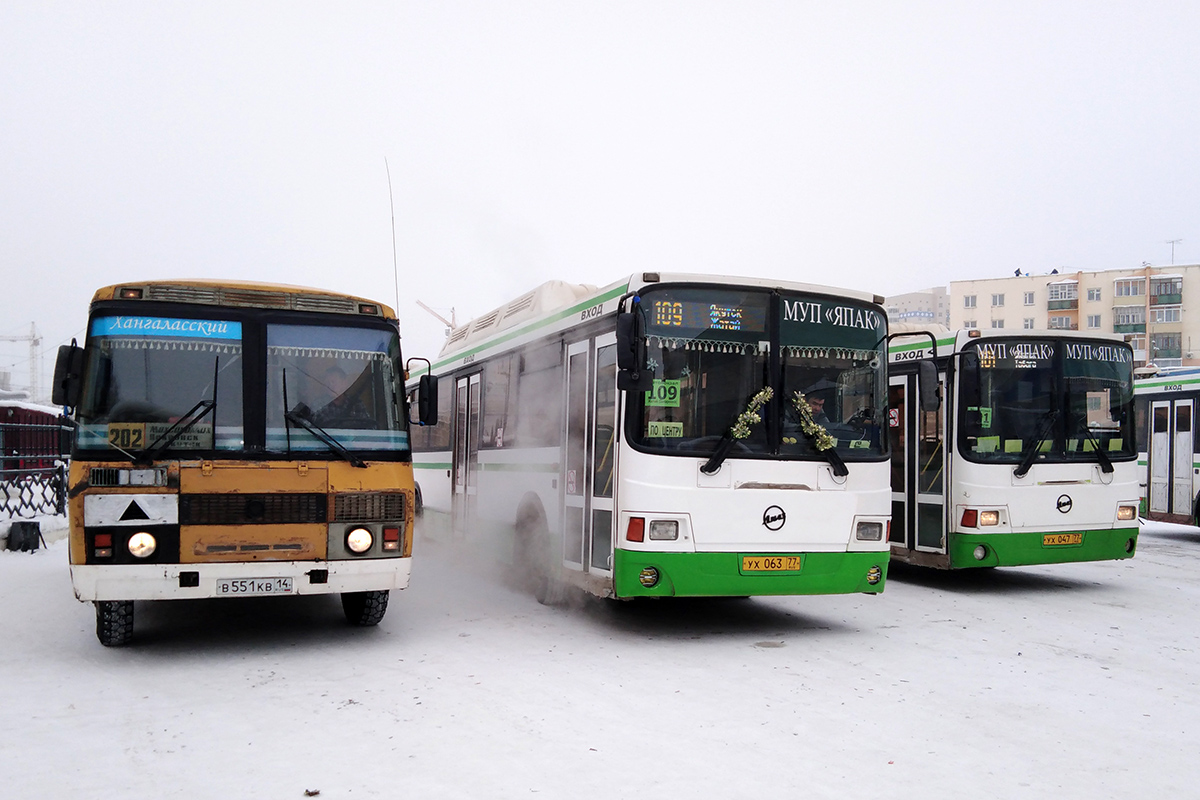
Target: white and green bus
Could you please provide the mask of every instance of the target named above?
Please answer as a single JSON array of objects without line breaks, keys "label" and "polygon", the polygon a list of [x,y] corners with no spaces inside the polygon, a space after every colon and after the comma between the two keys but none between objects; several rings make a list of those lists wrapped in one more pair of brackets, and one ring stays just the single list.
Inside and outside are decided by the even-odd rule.
[{"label": "white and green bus", "polygon": [[[1128,558],[1134,555],[1137,539],[1138,482],[1133,405],[1133,353],[1120,337],[1059,331],[961,330],[953,333],[943,328],[911,337],[895,333],[889,348],[889,426],[892,475],[891,557],[902,562],[941,568],[1012,566]],[[937,365],[940,409],[922,412],[917,363],[931,359]]]},{"label": "white and green bus", "polygon": [[1200,500],[1196,497],[1200,487],[1200,448],[1197,443],[1196,413],[1200,406],[1200,369],[1193,366],[1145,370],[1135,381],[1135,401],[1141,486],[1142,513],[1146,518],[1187,524],[1200,523]]},{"label": "white and green bus", "polygon": [[427,528],[431,511],[442,515],[443,528],[457,543],[492,552],[520,567],[539,600],[568,585],[602,597],[792,595],[883,591],[888,561],[889,466],[882,424],[886,391],[886,318],[877,295],[802,284],[708,276],[642,273],[602,288],[550,282],[452,331],[432,370],[439,378],[439,426],[414,430],[414,466]]}]

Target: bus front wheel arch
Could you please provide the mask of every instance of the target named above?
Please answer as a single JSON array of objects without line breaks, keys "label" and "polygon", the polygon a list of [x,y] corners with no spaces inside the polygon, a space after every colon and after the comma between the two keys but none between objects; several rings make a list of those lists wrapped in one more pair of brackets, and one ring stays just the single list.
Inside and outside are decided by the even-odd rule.
[{"label": "bus front wheel arch", "polygon": [[553,558],[552,540],[543,506],[535,495],[523,499],[518,511],[516,523],[516,541],[514,551],[514,568],[521,584],[530,591],[538,602],[544,605],[556,605],[562,602],[563,588],[556,574],[557,563]]}]

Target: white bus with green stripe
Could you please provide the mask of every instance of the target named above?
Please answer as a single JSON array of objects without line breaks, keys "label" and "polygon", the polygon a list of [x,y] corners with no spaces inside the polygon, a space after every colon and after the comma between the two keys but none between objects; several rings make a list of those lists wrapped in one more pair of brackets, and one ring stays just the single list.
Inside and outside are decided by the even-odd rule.
[{"label": "white bus with green stripe", "polygon": [[[1063,331],[959,330],[941,329],[893,339],[889,349],[889,425],[892,465],[892,557],[898,561],[941,568],[1014,566],[1130,558],[1135,553],[1137,537],[1138,476],[1133,405],[1133,352],[1120,337]],[[921,412],[915,405],[922,399],[915,363],[932,358],[938,369],[939,411]]]},{"label": "white bus with green stripe", "polygon": [[445,515],[447,534],[461,544],[512,559],[541,600],[567,585],[604,597],[797,595],[883,591],[888,561],[889,466],[882,433],[886,382],[886,318],[877,295],[802,284],[708,276],[643,273],[603,288],[551,282],[453,331],[431,371],[438,376],[439,426],[414,430],[414,468],[429,530],[429,512]]},{"label": "white bus with green stripe", "polygon": [[1139,368],[1139,376],[1135,383],[1135,406],[1138,423],[1138,446],[1141,483],[1142,515],[1151,519],[1191,524],[1200,523],[1200,503],[1196,497],[1200,485],[1200,448],[1197,444],[1196,415],[1200,405],[1200,367]]}]

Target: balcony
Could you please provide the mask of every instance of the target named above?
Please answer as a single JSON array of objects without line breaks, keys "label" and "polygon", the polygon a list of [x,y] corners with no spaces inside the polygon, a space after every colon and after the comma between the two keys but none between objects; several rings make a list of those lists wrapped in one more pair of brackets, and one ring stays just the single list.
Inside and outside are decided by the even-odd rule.
[{"label": "balcony", "polygon": [[1180,305],[1182,302],[1182,292],[1170,294],[1153,294],[1149,297],[1151,306],[1172,305]]},{"label": "balcony", "polygon": [[1078,309],[1078,298],[1071,299],[1052,300],[1048,301],[1048,310],[1052,311],[1063,310],[1074,310]]},{"label": "balcony", "polygon": [[1122,334],[1131,333],[1146,333],[1146,324],[1142,322],[1140,323],[1114,324],[1113,329],[1114,333]]}]

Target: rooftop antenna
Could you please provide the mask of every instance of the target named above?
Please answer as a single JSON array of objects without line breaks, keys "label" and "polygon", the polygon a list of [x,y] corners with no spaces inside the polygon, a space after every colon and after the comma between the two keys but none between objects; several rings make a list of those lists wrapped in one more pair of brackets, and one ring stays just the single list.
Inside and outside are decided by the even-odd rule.
[{"label": "rooftop antenna", "polygon": [[1174,265],[1174,259],[1175,245],[1183,241],[1182,239],[1174,239],[1172,240],[1166,240],[1165,244],[1166,243],[1171,245],[1171,264]]},{"label": "rooftop antenna", "polygon": [[398,266],[395,222],[394,203],[390,173],[390,167],[385,155],[385,170],[387,174],[389,193],[389,200],[391,215],[391,225],[393,249],[393,265],[396,303],[395,308],[399,311]]},{"label": "rooftop antenna", "polygon": [[448,320],[432,308],[425,304],[420,300],[416,300],[416,304],[447,326],[445,334],[449,335],[452,329],[457,327],[454,308],[450,308],[450,319]]}]

